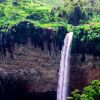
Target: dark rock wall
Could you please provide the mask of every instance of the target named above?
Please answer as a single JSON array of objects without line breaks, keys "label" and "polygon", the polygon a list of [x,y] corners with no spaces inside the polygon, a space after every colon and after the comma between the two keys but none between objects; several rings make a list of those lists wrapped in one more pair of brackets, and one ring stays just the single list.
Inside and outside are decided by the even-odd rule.
[{"label": "dark rock wall", "polygon": [[[61,50],[61,49],[63,45],[63,41],[65,36],[68,32],[65,27],[61,26],[60,26],[56,32],[54,29],[50,28],[43,28],[35,26],[31,23],[27,21],[23,21],[21,22],[16,25],[15,25],[10,28],[4,26],[0,27],[0,52],[2,55],[3,53],[5,57],[6,55],[6,51],[7,53],[8,51],[13,59],[13,52],[15,49],[15,44],[16,44],[20,47],[21,45],[25,45],[29,43],[30,42],[32,46],[36,48],[40,48],[42,52],[43,51],[46,49],[47,49],[50,55],[53,48],[56,53],[58,51],[56,50]],[[3,31],[4,30],[6,31]]]},{"label": "dark rock wall", "polygon": [[75,90],[73,89],[78,89],[82,90],[87,84],[87,76],[84,69],[78,68],[71,68],[70,73],[69,85],[70,91]]},{"label": "dark rock wall", "polygon": [[83,90],[84,87],[90,84],[92,80],[100,80],[100,59],[99,58],[95,61],[91,55],[86,55],[86,61],[83,62],[83,60],[82,62],[80,58],[82,57],[79,55],[76,57],[76,61],[75,59],[72,63],[71,61],[71,65],[70,68],[71,66],[70,73],[70,77],[69,81],[70,79],[69,84],[70,90],[78,89]]},{"label": "dark rock wall", "polygon": [[93,68],[89,68],[86,70],[87,76],[87,83],[90,83],[92,79],[93,80],[100,80],[100,67],[91,67]]}]

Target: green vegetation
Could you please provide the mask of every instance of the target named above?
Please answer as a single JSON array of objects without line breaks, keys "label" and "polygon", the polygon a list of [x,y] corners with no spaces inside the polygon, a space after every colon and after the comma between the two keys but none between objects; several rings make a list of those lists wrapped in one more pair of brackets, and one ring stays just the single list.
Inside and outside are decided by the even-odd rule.
[{"label": "green vegetation", "polygon": [[[100,9],[99,0],[92,1],[88,0],[48,0],[0,0],[0,33],[3,32],[7,33],[9,30],[13,29],[12,27],[19,25],[20,22],[22,22],[26,21],[30,23],[34,26],[38,26],[44,28],[50,28],[50,27],[58,31],[59,30],[59,26],[63,26],[65,27],[67,31],[73,31],[74,33],[74,38],[73,49],[74,51],[77,46],[78,48],[78,43],[84,42],[82,49],[84,48],[85,53],[88,53],[93,54],[93,51],[98,51],[98,55],[100,51],[100,44],[99,40],[100,36]],[[91,48],[85,48],[86,46],[87,46]],[[90,42],[92,45],[90,46]],[[64,39],[60,40],[63,41],[63,40]],[[76,52],[78,52],[77,49]],[[90,51],[92,52],[89,52]]]},{"label": "green vegetation", "polygon": [[[75,38],[79,38],[81,41],[88,41],[93,40],[97,38],[100,38],[100,23],[96,22],[93,23],[92,21],[92,23],[81,25],[73,28],[75,29],[73,30],[75,34]],[[81,30],[83,30],[83,33],[81,36],[80,33],[82,33]]]},{"label": "green vegetation", "polygon": [[66,16],[69,22],[70,23],[74,25],[79,25],[80,24],[87,23],[88,20],[93,20],[91,19],[97,18],[94,20],[98,21],[96,19],[98,18],[99,20],[100,16],[100,1],[98,0],[64,0],[64,8],[63,8],[66,13]]},{"label": "green vegetation", "polygon": [[14,0],[16,1],[10,0],[6,0],[5,2],[1,2],[0,5],[0,26],[2,26],[3,24],[3,26],[7,25],[8,26],[12,26],[20,22],[21,21],[27,21],[25,20],[32,22],[30,23],[34,23],[37,26],[43,27],[54,26],[59,26],[63,24],[65,22],[64,19],[60,18],[56,16],[53,16],[51,12],[53,6],[51,5],[53,4],[49,4],[45,2],[41,2],[36,0],[31,1],[33,0]]},{"label": "green vegetation", "polygon": [[[63,26],[67,28],[68,31],[74,31],[75,35],[76,38],[80,38],[82,41],[85,40],[92,40],[100,37],[100,7],[99,3],[100,4],[99,0],[61,0],[0,0],[0,27],[5,26],[6,26],[6,28],[5,30],[3,29],[4,32],[6,29],[6,31],[13,26],[23,21],[28,21],[34,25],[37,26],[44,28],[53,27],[51,28],[58,29],[59,26]],[[81,37],[80,35],[81,29],[84,29],[84,33]]]},{"label": "green vegetation", "polygon": [[69,100],[100,100],[100,81],[96,80],[94,80],[89,86],[85,87],[82,93],[78,90],[76,90],[73,92],[72,93],[72,97],[69,97]]},{"label": "green vegetation", "polygon": [[[96,0],[96,4],[95,1],[93,4],[87,0],[63,0],[61,3],[61,0],[55,1],[57,0],[0,0],[3,2],[0,2],[0,26],[4,25],[11,26],[12,26],[20,22],[25,20],[29,21],[37,26],[44,27],[50,27],[64,26],[68,26],[68,22],[69,24],[78,25],[84,23],[86,23],[91,20],[93,22],[99,22],[100,17],[99,13],[100,9],[98,8],[100,8],[98,3],[100,3],[98,0]],[[90,4],[92,5],[89,5]]]}]

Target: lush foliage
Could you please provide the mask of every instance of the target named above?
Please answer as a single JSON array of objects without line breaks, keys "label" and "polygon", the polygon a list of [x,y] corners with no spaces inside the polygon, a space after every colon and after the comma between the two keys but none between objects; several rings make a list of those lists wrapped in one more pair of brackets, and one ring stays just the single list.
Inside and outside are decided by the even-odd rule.
[{"label": "lush foliage", "polygon": [[82,93],[78,90],[76,90],[73,92],[72,93],[72,97],[69,97],[69,100],[100,100],[100,81],[96,80],[95,80],[91,83],[92,84],[84,88],[83,92]]},{"label": "lush foliage", "polygon": [[54,26],[60,26],[64,24],[65,24],[66,21],[62,18],[59,17],[55,15],[56,16],[53,16],[51,11],[53,7],[51,2],[50,4],[47,2],[43,2],[39,0],[14,0],[15,1],[11,0],[6,0],[0,3],[0,26],[2,26],[3,24],[3,26],[7,25],[8,26],[12,26],[20,22],[21,21],[25,20],[30,21],[30,22],[36,24],[34,25],[43,27]]},{"label": "lush foliage", "polygon": [[19,22],[23,20],[27,20],[32,22],[33,23],[37,26],[45,27],[52,26],[56,27],[59,26],[66,26],[68,22],[74,25],[79,25],[77,24],[85,23],[88,21],[85,21],[91,19],[93,23],[94,20],[95,22],[100,21],[100,12],[99,14],[100,8],[99,2],[100,3],[98,0],[95,1],[97,2],[90,2],[90,0],[1,0],[0,7],[0,26],[3,25],[7,25],[11,26],[18,23]]},{"label": "lush foliage", "polygon": [[[76,52],[86,53],[95,55],[99,55],[100,53],[100,23],[98,22],[91,22],[88,24],[86,24],[78,26],[74,26],[73,30],[74,34],[74,37],[72,45],[74,51],[74,53],[76,49]],[[79,47],[80,45],[80,49]]]},{"label": "lush foliage", "polygon": [[62,9],[60,13],[61,13],[62,16],[66,16],[64,17],[67,18],[69,23],[73,24],[74,25],[79,25],[81,23],[86,23],[88,19],[89,21],[91,19],[95,16],[96,18],[98,14],[99,18],[100,18],[100,1],[98,0],[63,0],[63,3],[64,1],[62,8],[60,4],[61,9]]},{"label": "lush foliage", "polygon": [[100,23],[98,22],[93,22],[95,23],[84,24],[86,25],[81,25],[73,28],[75,29],[73,30],[75,34],[75,38],[78,38],[82,41],[86,41],[93,40],[97,38],[100,38]]},{"label": "lush foliage", "polygon": [[[9,28],[4,29],[7,31],[8,29],[22,21],[28,21],[32,23],[33,25],[38,26],[45,28],[51,27],[57,29],[58,29],[59,26],[64,26],[66,27],[68,31],[74,31],[75,35],[75,37],[80,39],[81,41],[86,40],[92,40],[98,38],[100,38],[100,12],[99,14],[100,8],[99,2],[100,3],[98,0],[91,2],[91,0],[0,0],[0,27],[5,26]],[[81,37],[81,29],[84,29],[84,33]],[[80,26],[77,26],[75,25],[79,25]],[[5,30],[0,30],[3,31]]]}]

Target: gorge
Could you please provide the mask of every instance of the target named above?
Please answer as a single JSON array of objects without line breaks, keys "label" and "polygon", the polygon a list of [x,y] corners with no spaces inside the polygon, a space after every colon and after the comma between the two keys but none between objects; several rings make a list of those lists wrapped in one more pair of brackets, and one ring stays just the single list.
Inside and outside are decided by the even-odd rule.
[{"label": "gorge", "polygon": [[100,41],[100,0],[42,0],[0,0],[0,100],[76,100],[78,97],[78,100],[100,100]]}]

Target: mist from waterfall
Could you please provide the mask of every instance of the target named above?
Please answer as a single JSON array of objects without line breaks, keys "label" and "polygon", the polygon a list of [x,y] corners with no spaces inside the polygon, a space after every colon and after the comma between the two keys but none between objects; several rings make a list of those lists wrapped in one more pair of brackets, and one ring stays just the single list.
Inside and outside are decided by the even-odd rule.
[{"label": "mist from waterfall", "polygon": [[70,63],[69,65],[70,59],[70,57],[71,45],[73,37],[73,32],[69,32],[71,33],[67,33],[64,40],[64,45],[61,52],[61,59],[60,63],[59,76],[58,85],[57,96],[57,100],[67,100],[68,92],[70,91],[68,91],[69,77]]}]

